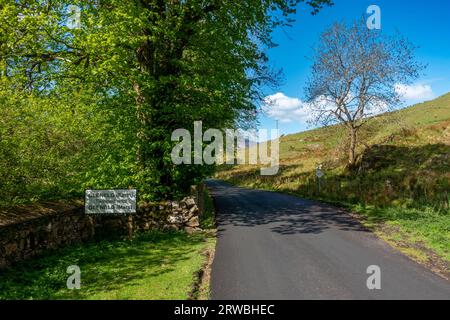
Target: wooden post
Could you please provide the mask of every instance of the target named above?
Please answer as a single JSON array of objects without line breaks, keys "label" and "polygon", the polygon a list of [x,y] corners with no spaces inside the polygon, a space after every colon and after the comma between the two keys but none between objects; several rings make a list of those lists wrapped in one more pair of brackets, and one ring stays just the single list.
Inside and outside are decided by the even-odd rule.
[{"label": "wooden post", "polygon": [[127,218],[127,223],[128,239],[131,241],[133,237],[133,219],[132,214],[129,214]]}]

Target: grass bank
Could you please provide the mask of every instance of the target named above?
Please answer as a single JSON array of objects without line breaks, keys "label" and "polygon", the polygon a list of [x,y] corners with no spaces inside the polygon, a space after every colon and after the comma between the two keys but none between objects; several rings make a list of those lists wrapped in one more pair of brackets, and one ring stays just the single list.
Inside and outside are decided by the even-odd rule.
[{"label": "grass bank", "polygon": [[[204,253],[214,247],[215,241],[214,235],[209,232],[204,232],[189,234],[182,232],[158,232],[154,231],[136,236],[132,241],[124,240],[103,241],[99,243],[89,243],[65,248],[38,258],[23,262],[8,270],[0,271],[0,299],[183,299],[191,297],[198,271],[205,265],[206,257]],[[67,290],[66,282],[69,275],[66,271],[70,265],[79,265],[81,272],[81,290]]]},{"label": "grass bank", "polygon": [[420,208],[382,207],[354,205],[349,207],[362,217],[362,222],[374,231],[378,236],[415,260],[426,265],[431,269],[450,280],[450,214],[428,207]]}]

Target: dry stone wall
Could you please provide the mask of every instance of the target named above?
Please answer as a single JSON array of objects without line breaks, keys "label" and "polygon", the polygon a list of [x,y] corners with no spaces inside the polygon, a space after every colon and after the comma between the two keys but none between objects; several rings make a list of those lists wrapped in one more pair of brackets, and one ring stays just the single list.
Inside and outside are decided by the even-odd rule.
[{"label": "dry stone wall", "polygon": [[188,232],[194,232],[200,229],[199,217],[200,213],[198,200],[198,196],[187,197],[179,201],[167,201],[159,203],[152,203],[142,202],[138,204],[136,214],[127,216],[123,215],[111,216],[97,216],[85,215],[83,206],[71,210],[18,222],[0,226],[0,268],[8,267],[19,261],[39,255],[46,251],[91,240],[97,240],[113,236],[130,236],[137,232],[153,230],[184,230]]}]

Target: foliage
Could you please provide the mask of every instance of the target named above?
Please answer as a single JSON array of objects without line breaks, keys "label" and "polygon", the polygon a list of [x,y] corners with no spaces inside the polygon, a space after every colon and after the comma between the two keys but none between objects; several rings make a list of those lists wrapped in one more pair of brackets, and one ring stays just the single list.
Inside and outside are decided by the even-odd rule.
[{"label": "foliage", "polygon": [[[3,90],[1,94],[3,119],[2,134],[9,130],[9,137],[2,141],[2,156],[8,184],[15,190],[10,192],[9,186],[3,189],[3,200],[26,199],[32,194],[45,199],[48,194],[61,195],[69,190],[80,193],[82,186],[101,187],[137,187],[143,199],[177,198],[214,169],[207,166],[174,166],[169,155],[174,144],[171,140],[172,131],[179,128],[192,129],[194,120],[202,120],[204,129],[252,125],[262,88],[277,78],[271,71],[264,50],[274,45],[270,36],[272,29],[291,23],[290,18],[300,0],[251,0],[238,2],[226,0],[194,0],[182,1],[136,0],[130,1],[0,0],[0,73]],[[324,5],[330,4],[330,0],[311,0],[306,2],[315,13]],[[23,132],[15,137],[10,128],[15,126],[33,128],[34,134]],[[22,111],[47,121],[22,120]],[[73,5],[80,9],[80,23],[74,23]],[[45,130],[58,137],[45,144]],[[30,182],[33,190],[20,192]],[[17,102],[21,107],[18,111],[14,107]],[[66,149],[59,144],[71,145]],[[11,112],[20,115],[13,118]]]},{"label": "foliage", "polygon": [[215,228],[215,212],[213,199],[209,193],[208,189],[206,187],[204,190],[204,211],[201,217],[200,218],[200,227],[205,230],[210,230]]},{"label": "foliage", "polygon": [[124,125],[112,111],[94,104],[91,98],[83,94],[74,94],[69,98],[58,96],[42,96],[11,91],[4,78],[0,90],[0,151],[0,176],[2,180],[0,187],[0,204],[8,204],[41,199],[54,199],[79,197],[87,187],[117,187],[131,184],[132,168],[129,163],[133,158],[132,145],[127,145],[126,132],[113,129]]}]

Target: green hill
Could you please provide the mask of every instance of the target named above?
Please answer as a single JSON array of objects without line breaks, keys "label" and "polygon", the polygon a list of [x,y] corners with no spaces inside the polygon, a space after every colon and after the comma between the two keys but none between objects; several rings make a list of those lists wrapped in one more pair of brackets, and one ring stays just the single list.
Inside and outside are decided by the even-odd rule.
[{"label": "green hill", "polygon": [[[383,232],[385,236],[407,243],[405,251],[411,250],[412,243],[436,252],[448,262],[450,258],[450,221],[449,204],[450,182],[450,93],[433,100],[372,118],[365,129],[359,134],[362,142],[358,147],[358,163],[356,171],[349,172],[346,168],[346,132],[342,126],[336,125],[285,136],[280,139],[280,170],[277,176],[260,176],[259,167],[246,165],[240,166],[224,167],[217,173],[217,177],[242,186],[292,193],[304,197],[324,200],[345,205],[365,218],[365,223],[378,231],[386,229],[399,231],[393,232]],[[320,163],[326,175],[321,179],[321,187],[319,192],[315,170]],[[414,250],[414,255],[420,260],[426,261],[430,257],[419,250]]]}]

